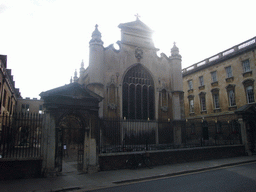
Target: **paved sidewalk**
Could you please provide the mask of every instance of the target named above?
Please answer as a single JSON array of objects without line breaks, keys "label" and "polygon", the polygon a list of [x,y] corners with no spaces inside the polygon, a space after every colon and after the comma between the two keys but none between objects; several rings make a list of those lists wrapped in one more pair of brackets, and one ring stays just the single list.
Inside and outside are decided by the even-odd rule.
[{"label": "paved sidewalk", "polygon": [[76,170],[73,164],[69,163],[65,163],[63,172],[61,176],[50,178],[24,179],[14,180],[0,181],[0,192],[11,192],[34,191],[38,192],[59,191],[86,191],[99,188],[106,187],[116,186],[124,183],[143,180],[175,175],[203,170],[207,170],[215,168],[222,167],[244,163],[249,162],[256,162],[256,156],[244,156],[242,157],[228,158],[224,159],[201,161],[197,162],[193,162],[178,164],[174,164],[161,166],[157,166],[152,169],[144,168],[133,170],[125,169],[121,170],[107,171],[90,174],[79,174]]}]

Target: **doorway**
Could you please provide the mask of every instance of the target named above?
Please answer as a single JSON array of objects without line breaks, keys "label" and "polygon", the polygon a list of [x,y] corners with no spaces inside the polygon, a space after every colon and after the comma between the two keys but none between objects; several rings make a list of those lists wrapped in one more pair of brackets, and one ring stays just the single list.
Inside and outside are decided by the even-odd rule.
[{"label": "doorway", "polygon": [[74,173],[83,171],[84,155],[84,151],[85,127],[83,122],[79,116],[72,114],[68,115],[67,115],[61,119],[56,130],[56,149],[55,168],[56,166],[58,172],[67,173]]}]

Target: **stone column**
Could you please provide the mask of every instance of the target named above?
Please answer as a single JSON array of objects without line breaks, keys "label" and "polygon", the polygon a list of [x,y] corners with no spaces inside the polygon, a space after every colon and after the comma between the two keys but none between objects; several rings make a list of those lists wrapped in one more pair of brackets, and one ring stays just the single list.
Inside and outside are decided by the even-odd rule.
[{"label": "stone column", "polygon": [[92,132],[96,131],[92,129],[96,129],[95,122],[92,122],[96,119],[91,118],[90,121],[90,129],[87,144],[89,145],[88,148],[88,173],[94,173],[99,171],[98,157],[97,150],[97,146],[96,139],[92,137],[95,137],[95,135],[93,136]]},{"label": "stone column", "polygon": [[239,118],[238,121],[240,125],[241,129],[241,133],[242,143],[243,143],[245,147],[245,151],[250,157],[252,154],[252,153],[249,149],[248,140],[246,127],[246,123],[244,122],[242,118]]},{"label": "stone column", "polygon": [[44,176],[56,176],[55,163],[55,155],[56,143],[55,138],[56,140],[55,133],[55,121],[53,117],[51,117],[51,115],[49,111],[45,111],[43,122],[42,131],[42,154],[43,158],[42,167],[42,172]]},{"label": "stone column", "polygon": [[85,132],[84,145],[84,157],[83,168],[83,172],[87,172],[88,170],[88,165],[89,157],[88,159],[89,153],[89,139],[88,132]]},{"label": "stone column", "polygon": [[173,114],[173,120],[181,120],[181,113],[180,98],[180,92],[178,91],[176,92],[172,92],[173,96],[172,97],[172,105],[173,107],[172,106]]},{"label": "stone column", "polygon": [[92,138],[90,138],[89,141],[89,158],[88,173],[91,173],[98,172],[99,168],[98,163],[97,153],[96,140]]}]

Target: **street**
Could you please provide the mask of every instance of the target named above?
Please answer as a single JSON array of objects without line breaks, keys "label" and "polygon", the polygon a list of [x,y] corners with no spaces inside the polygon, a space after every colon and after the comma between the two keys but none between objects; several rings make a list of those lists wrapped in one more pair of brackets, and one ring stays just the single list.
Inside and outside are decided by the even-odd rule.
[{"label": "street", "polygon": [[165,192],[179,192],[183,191],[196,192],[204,191],[211,192],[215,191],[222,192],[226,191],[231,192],[256,192],[256,163],[251,163],[247,164],[236,166],[196,173],[177,176],[146,181],[122,185],[116,187],[93,190],[95,192],[111,192],[131,192],[129,191],[137,192],[154,192],[158,191]]}]

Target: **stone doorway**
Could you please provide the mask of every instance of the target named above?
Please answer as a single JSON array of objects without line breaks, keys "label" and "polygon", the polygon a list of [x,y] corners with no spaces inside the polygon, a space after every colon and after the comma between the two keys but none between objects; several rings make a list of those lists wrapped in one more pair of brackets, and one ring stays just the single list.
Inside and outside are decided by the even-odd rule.
[{"label": "stone doorway", "polygon": [[44,102],[44,106],[45,112],[43,122],[43,147],[42,154],[43,158],[42,167],[43,174],[46,176],[53,176],[63,171],[64,167],[63,164],[66,165],[74,171],[90,172],[98,170],[97,145],[98,131],[97,127],[99,103],[103,98],[79,84],[77,83],[73,83],[68,85],[67,85],[41,93],[40,95]]},{"label": "stone doorway", "polygon": [[85,124],[83,120],[79,117],[78,116],[73,114],[69,114],[62,118],[57,128],[56,129],[56,142],[57,150],[56,161],[56,165],[58,172],[68,173],[73,172],[79,172],[83,171],[84,165],[84,152],[85,130]]}]

